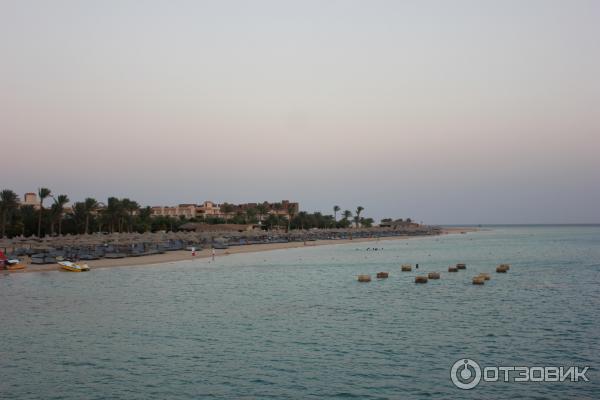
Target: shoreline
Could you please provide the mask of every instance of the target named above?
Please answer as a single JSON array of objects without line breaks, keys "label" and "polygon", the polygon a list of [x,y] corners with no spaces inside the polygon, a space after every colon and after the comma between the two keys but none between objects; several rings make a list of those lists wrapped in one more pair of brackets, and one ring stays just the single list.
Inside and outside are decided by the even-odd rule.
[{"label": "shoreline", "polygon": [[[160,254],[138,257],[128,257],[117,259],[105,259],[84,261],[92,270],[98,268],[110,268],[140,266],[150,266],[167,263],[183,261],[189,261],[197,259],[207,259],[212,257],[211,249],[202,249],[192,256],[190,251],[184,250],[173,251]],[[371,242],[375,241],[404,240],[416,238],[430,237],[432,236],[397,236],[393,237],[343,239],[339,240],[320,240],[304,242],[271,243],[263,244],[254,244],[238,246],[233,246],[224,250],[215,250],[215,257],[220,257],[237,254],[263,252],[268,251],[342,244]],[[40,272],[61,271],[60,267],[56,264],[35,264],[23,263],[27,266],[24,270],[12,271],[3,271],[7,274]],[[472,227],[451,227],[447,228],[443,228],[439,236],[450,234],[460,234],[479,231],[480,229]]]}]

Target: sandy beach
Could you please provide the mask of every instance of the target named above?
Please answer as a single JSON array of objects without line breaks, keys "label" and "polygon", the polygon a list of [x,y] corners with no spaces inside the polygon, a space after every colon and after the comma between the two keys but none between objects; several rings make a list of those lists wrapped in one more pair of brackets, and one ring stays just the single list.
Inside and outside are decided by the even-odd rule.
[{"label": "sandy beach", "polygon": [[[138,257],[128,257],[117,259],[109,259],[91,260],[85,262],[91,269],[133,266],[150,266],[165,263],[207,258],[212,257],[212,249],[203,249],[192,256],[190,251],[173,251],[160,254]],[[392,240],[404,240],[418,238],[424,236],[399,236],[395,237],[375,238],[360,238],[340,240],[321,240],[302,242],[255,244],[239,246],[233,246],[224,250],[215,250],[215,257],[221,257],[234,254],[259,252],[285,249],[354,243],[372,242]],[[58,264],[29,264],[30,259],[27,257],[22,260],[27,269],[22,270],[6,272],[11,274],[18,273],[38,272],[55,271],[60,270]],[[459,234],[478,231],[478,228],[468,227],[452,227],[443,229],[441,234]]]}]

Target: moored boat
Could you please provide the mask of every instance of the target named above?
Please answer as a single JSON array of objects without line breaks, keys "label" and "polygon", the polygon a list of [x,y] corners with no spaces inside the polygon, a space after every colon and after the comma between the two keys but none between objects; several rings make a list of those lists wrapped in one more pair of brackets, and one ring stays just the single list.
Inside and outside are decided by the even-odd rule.
[{"label": "moored boat", "polygon": [[87,264],[78,264],[68,261],[62,261],[57,263],[61,266],[61,269],[72,272],[83,272],[91,270]]},{"label": "moored boat", "polygon": [[25,265],[20,263],[20,259],[13,258],[9,259],[4,253],[4,252],[0,250],[0,269],[2,268],[6,270],[11,271],[21,270],[25,269]]},{"label": "moored boat", "polygon": [[9,260],[5,260],[5,264],[4,268],[9,271],[11,271],[22,270],[26,268],[25,265],[20,263],[20,260],[16,259],[7,259]]}]

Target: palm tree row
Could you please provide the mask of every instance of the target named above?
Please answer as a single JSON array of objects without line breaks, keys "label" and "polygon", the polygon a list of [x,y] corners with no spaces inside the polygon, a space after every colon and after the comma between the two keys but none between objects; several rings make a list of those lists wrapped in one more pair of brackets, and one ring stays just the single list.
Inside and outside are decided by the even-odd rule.
[{"label": "palm tree row", "polygon": [[[187,220],[183,217],[153,216],[150,207],[142,208],[136,201],[126,198],[109,197],[105,204],[93,198],[86,198],[83,202],[74,202],[71,208],[66,207],[70,200],[66,194],[53,195],[50,189],[43,187],[38,190],[39,202],[36,208],[32,205],[20,205],[19,198],[15,192],[9,189],[0,191],[0,237],[23,235],[27,236],[36,234],[40,237],[46,234],[55,235],[100,232],[140,232],[160,230],[175,230],[182,224],[188,221],[197,221],[212,224],[224,223],[259,224],[265,229],[284,228],[288,231],[295,229],[329,228],[372,227],[373,219],[361,217],[364,207],[358,206],[354,214],[349,209],[342,212],[339,205],[333,206],[333,215],[324,215],[319,212],[309,213],[303,211],[299,212],[295,205],[276,203],[269,208],[267,204],[258,204],[253,208],[241,209],[227,203],[220,206],[225,217],[216,217],[194,218]],[[46,205],[48,199],[52,199],[52,204]],[[341,220],[337,217],[341,211]]]},{"label": "palm tree row", "polygon": [[[39,202],[36,208],[31,205],[20,206],[20,199],[14,191],[7,189],[0,191],[0,237],[7,237],[7,229],[9,227],[12,235],[37,233],[38,238],[48,233],[52,235],[65,233],[62,224],[67,223],[66,233],[91,233],[93,227],[100,231],[118,232],[138,230],[150,230],[153,226],[152,222],[159,228],[177,225],[177,221],[172,221],[168,218],[159,218],[150,222],[151,212],[150,208],[142,210],[137,202],[127,198],[119,199],[115,197],[109,197],[106,205],[93,198],[87,198],[82,202],[75,202],[70,210],[66,208],[70,200],[68,196],[64,194],[54,196],[50,189],[43,187],[38,189]],[[53,202],[48,209],[46,204],[48,198],[52,198]],[[37,221],[35,231],[33,227],[34,217]],[[45,229],[49,228],[49,232]]]},{"label": "palm tree row", "polygon": [[2,190],[0,193],[0,219],[0,231],[1,237],[6,237],[6,227],[8,219],[14,211],[18,209],[19,205],[19,199],[16,193],[11,190]]},{"label": "palm tree row", "polygon": [[[355,212],[353,220],[356,228],[363,227],[368,227],[372,226],[373,222],[374,222],[372,218],[366,218],[361,217],[361,213],[364,211],[364,207],[358,206]],[[341,221],[343,225],[349,226],[351,225],[350,221],[352,218],[353,213],[349,210],[344,210],[342,213],[342,217],[343,217]],[[334,217],[336,224],[337,222],[337,214],[341,209],[339,205],[333,205]]]}]

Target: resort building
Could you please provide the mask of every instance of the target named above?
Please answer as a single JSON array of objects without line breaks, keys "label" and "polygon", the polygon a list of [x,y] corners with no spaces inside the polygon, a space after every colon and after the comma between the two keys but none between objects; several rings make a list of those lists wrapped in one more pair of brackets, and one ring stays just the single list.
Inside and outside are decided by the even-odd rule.
[{"label": "resort building", "polygon": [[219,205],[211,201],[206,201],[201,205],[197,206],[197,210],[198,214],[204,217],[218,217],[222,216]]},{"label": "resort building", "polygon": [[182,216],[188,219],[197,217],[197,212],[198,206],[194,204],[179,204],[181,205],[171,207],[167,206],[155,206],[151,208],[153,216],[159,216],[180,217]]},{"label": "resort building", "polygon": [[32,192],[29,192],[24,194],[23,199],[20,204],[20,206],[32,206],[36,209],[40,208],[39,207],[39,201],[36,193]]},{"label": "resort building", "polygon": [[265,211],[265,215],[272,214],[282,216],[287,216],[291,208],[292,214],[297,214],[299,210],[299,203],[286,200],[279,202],[273,202],[233,204],[227,203],[218,204],[211,201],[205,201],[200,204],[181,204],[177,206],[156,206],[152,207],[152,216],[183,217],[187,219],[194,218],[207,218],[212,217],[225,218],[233,216],[241,212],[243,213],[251,209],[257,209],[260,205]]}]

